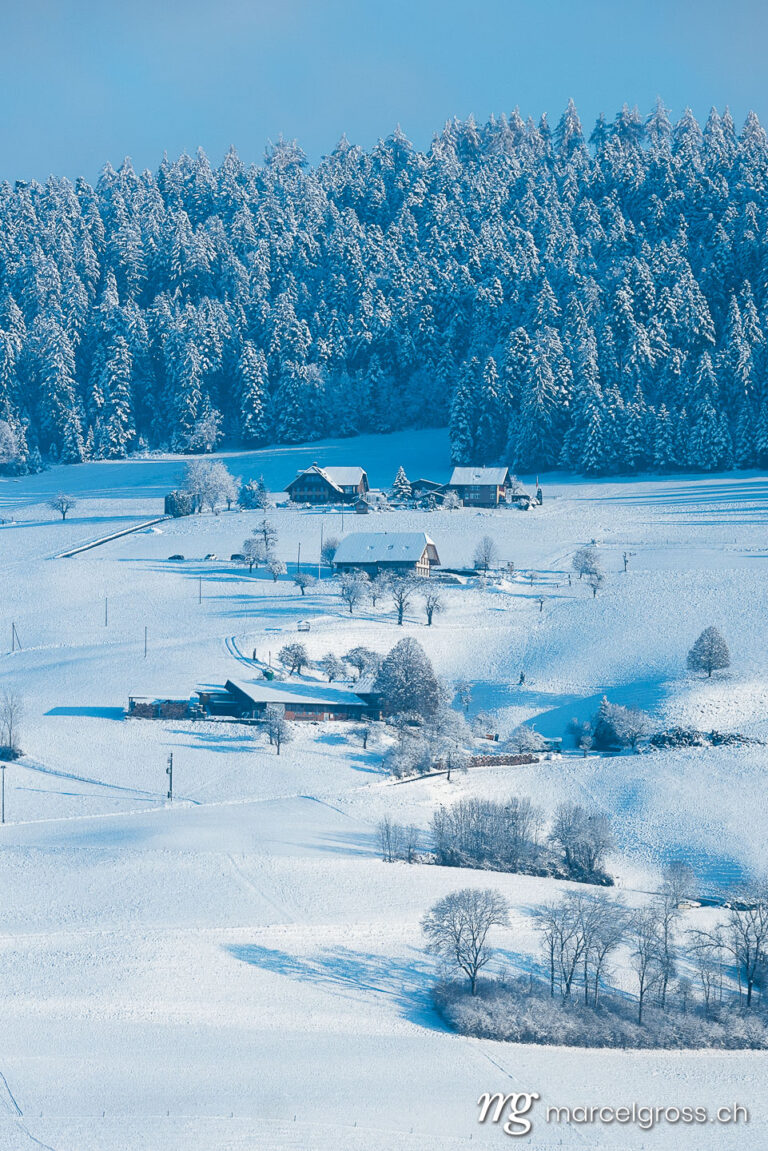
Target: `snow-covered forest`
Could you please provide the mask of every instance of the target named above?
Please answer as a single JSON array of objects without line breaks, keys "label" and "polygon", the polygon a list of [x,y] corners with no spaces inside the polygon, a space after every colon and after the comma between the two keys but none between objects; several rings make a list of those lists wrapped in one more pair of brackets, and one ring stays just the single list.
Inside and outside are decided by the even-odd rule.
[{"label": "snow-covered forest", "polygon": [[611,123],[601,118],[588,139],[571,104],[554,128],[513,114],[486,123],[451,121],[422,153],[399,130],[368,152],[344,140],[314,168],[294,142],[269,146],[263,166],[244,166],[233,149],[215,169],[203,153],[162,162],[156,174],[106,166],[96,185],[57,179],[0,186],[0,462],[22,472],[49,460],[115,459],[144,446],[209,451],[220,439],[252,445],[449,424],[455,462],[507,462],[521,470],[561,466],[590,474],[678,469],[707,470],[768,464],[768,204],[768,138],[753,113],[738,131],[729,115],[712,111],[703,129],[688,110],[674,126],[661,102],[647,118],[625,108]]}]

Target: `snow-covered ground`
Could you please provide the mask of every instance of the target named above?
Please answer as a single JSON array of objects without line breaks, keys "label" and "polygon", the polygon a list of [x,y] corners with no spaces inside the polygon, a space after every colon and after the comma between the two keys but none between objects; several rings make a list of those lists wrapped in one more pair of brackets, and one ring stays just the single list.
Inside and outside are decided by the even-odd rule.
[{"label": "snow-covered ground", "polygon": [[[652,709],[660,720],[767,736],[768,632],[768,479],[751,475],[593,483],[543,476],[544,506],[534,511],[345,513],[343,530],[427,530],[447,566],[467,565],[480,538],[488,533],[520,574],[497,584],[445,587],[446,612],[428,629],[416,602],[400,630],[387,603],[349,614],[325,577],[302,597],[290,579],[298,556],[315,570],[321,537],[343,534],[339,512],[275,510],[271,515],[290,574],[280,582],[230,563],[261,514],[233,512],[164,522],[65,560],[58,553],[158,515],[184,461],[152,459],[57,469],[18,481],[0,480],[0,514],[16,521],[0,528],[0,686],[14,685],[25,697],[24,762],[5,769],[7,825],[0,829],[0,969],[3,1009],[0,1079],[0,1147],[86,1151],[304,1148],[379,1151],[504,1145],[502,1129],[477,1123],[476,1100],[484,1090],[539,1091],[532,1147],[763,1147],[768,1142],[762,1056],[740,1053],[586,1053],[465,1040],[447,1032],[429,1006],[432,963],[423,953],[418,920],[439,895],[468,884],[499,887],[515,907],[512,926],[498,937],[502,963],[527,967],[536,949],[530,911],[553,893],[553,881],[381,863],[374,828],[383,813],[425,827],[436,804],[465,794],[528,795],[549,812],[562,798],[589,799],[613,814],[619,849],[610,866],[630,901],[643,900],[669,857],[689,858],[705,884],[763,867],[768,825],[763,747],[552,761],[523,768],[483,768],[447,783],[443,777],[394,785],[381,771],[381,744],[363,748],[347,724],[299,725],[280,757],[243,725],[124,719],[128,695],[188,696],[196,686],[253,675],[247,657],[271,658],[309,620],[306,642],[313,659],[361,643],[384,652],[405,633],[419,638],[442,676],[474,684],[473,709],[498,710],[503,728],[531,718],[545,735],[563,735],[569,719],[590,715],[603,695]],[[445,433],[424,432],[227,456],[232,472],[279,488],[308,463],[361,463],[375,484],[388,485],[401,463],[410,476],[447,477]],[[544,1104],[747,1105],[753,1114],[749,1127],[561,1128],[544,1123]],[[686,650],[709,623],[720,627],[732,648],[733,668],[707,682],[684,672]],[[573,550],[595,539],[609,577],[597,598],[568,571]],[[61,488],[80,500],[64,524],[44,504]],[[164,802],[168,753],[174,754],[174,805]],[[11,653],[12,622],[23,648]]]}]

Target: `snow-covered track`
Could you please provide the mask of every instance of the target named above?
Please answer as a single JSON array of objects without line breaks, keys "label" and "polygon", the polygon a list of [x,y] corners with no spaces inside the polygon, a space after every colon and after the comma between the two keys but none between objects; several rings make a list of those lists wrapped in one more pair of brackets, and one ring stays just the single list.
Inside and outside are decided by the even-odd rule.
[{"label": "snow-covered track", "polygon": [[164,521],[172,517],[164,515],[134,525],[95,539],[66,550],[56,553],[52,558],[69,558],[112,541],[148,528]]}]

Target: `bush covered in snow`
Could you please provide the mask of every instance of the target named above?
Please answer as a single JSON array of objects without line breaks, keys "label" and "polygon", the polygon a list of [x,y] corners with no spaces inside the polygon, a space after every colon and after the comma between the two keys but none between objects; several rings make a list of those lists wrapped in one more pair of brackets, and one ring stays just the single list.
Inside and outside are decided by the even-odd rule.
[{"label": "bush covered in snow", "polygon": [[597,1006],[586,1005],[578,998],[551,998],[545,984],[537,980],[519,978],[478,981],[476,994],[472,995],[464,982],[449,981],[438,983],[432,995],[441,1018],[462,1035],[514,1042],[586,1047],[643,1048],[681,1049],[685,1048],[768,1049],[768,1020],[763,1012],[744,1012],[734,1007],[722,1007],[707,1016],[699,1005],[647,1009],[642,1025],[636,1022],[634,1001],[613,993],[604,995]]}]

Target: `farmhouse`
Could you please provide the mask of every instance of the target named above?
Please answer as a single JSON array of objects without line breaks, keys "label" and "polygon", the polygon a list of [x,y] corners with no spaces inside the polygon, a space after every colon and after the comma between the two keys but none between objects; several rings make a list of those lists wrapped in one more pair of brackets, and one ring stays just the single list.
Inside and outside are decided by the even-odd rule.
[{"label": "farmhouse", "polygon": [[323,468],[315,463],[301,472],[285,487],[292,502],[318,505],[322,504],[353,503],[368,492],[369,484],[365,471],[359,467],[341,467],[331,466]]},{"label": "farmhouse", "polygon": [[258,718],[264,715],[268,705],[284,706],[286,720],[356,720],[372,714],[370,704],[348,688],[331,684],[298,682],[292,683],[269,681],[250,682],[227,680],[225,686],[232,710],[230,714]]},{"label": "farmhouse", "polygon": [[511,486],[509,468],[505,467],[479,468],[459,466],[454,468],[447,490],[454,490],[465,506],[484,507],[495,507],[506,501],[507,494]]},{"label": "farmhouse", "polygon": [[423,532],[362,532],[348,535],[341,542],[334,556],[334,567],[340,573],[362,571],[371,576],[384,572],[393,574],[412,575],[427,577],[431,574],[431,568],[441,563],[433,540]]}]

